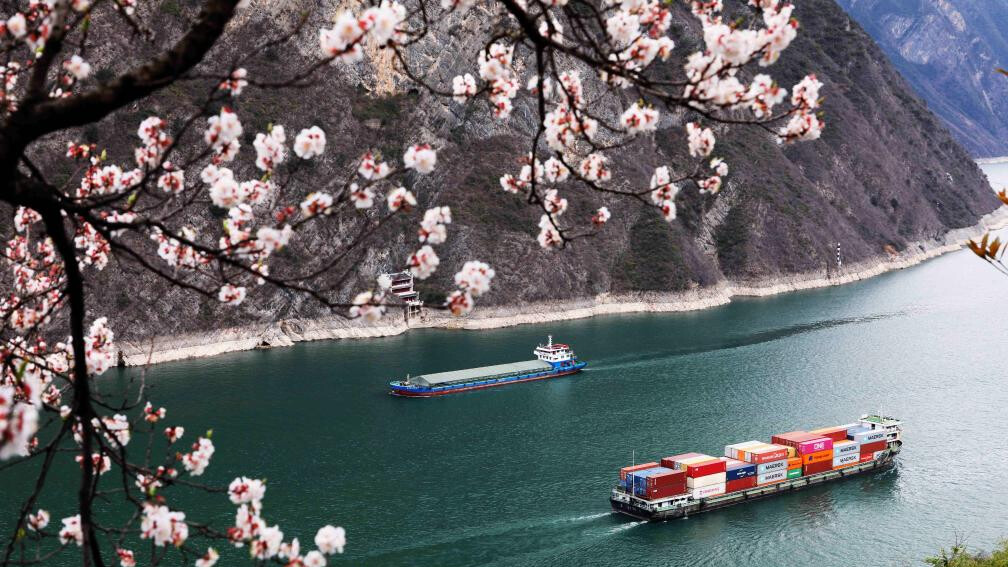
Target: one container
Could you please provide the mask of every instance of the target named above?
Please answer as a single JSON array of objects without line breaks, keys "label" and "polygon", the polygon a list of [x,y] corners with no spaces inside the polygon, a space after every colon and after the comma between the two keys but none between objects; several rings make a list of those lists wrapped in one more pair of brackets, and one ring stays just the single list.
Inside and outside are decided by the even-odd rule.
[{"label": "one container", "polygon": [[802,465],[802,459],[799,457],[793,457],[788,459],[788,469],[800,469]]},{"label": "one container", "polygon": [[799,468],[789,469],[787,471],[787,479],[794,479],[802,477],[802,470],[799,466]]},{"label": "one container", "polygon": [[835,441],[833,448],[835,457],[836,455],[858,454],[860,450],[860,443],[856,441],[843,439],[842,441]]},{"label": "one container", "polygon": [[860,453],[847,453],[849,454],[834,457],[833,462],[833,469],[841,468],[859,463],[860,459]]},{"label": "one container", "polygon": [[872,454],[865,455],[861,454],[860,457],[859,462],[862,463],[869,462],[873,460],[874,458]]},{"label": "one container", "polygon": [[742,479],[730,480],[726,482],[726,492],[734,492],[755,487],[757,479],[756,476],[750,476]]},{"label": "one container", "polygon": [[805,476],[830,471],[832,470],[832,459],[810,464],[803,465],[803,476]]},{"label": "one container", "polygon": [[726,466],[725,462],[714,458],[704,460],[700,460],[696,462],[688,462],[684,464],[687,478],[696,478],[713,474],[726,472]]},{"label": "one container", "polygon": [[666,486],[649,489],[644,498],[648,500],[655,500],[677,496],[679,496],[687,493],[687,490],[685,486],[680,487],[678,486]]},{"label": "one container", "polygon": [[706,456],[702,454],[694,452],[690,452],[671,456],[661,459],[660,464],[662,467],[671,468],[680,468],[677,463],[680,461],[701,456]]},{"label": "one container", "polygon": [[787,469],[781,469],[776,471],[757,476],[757,486],[759,486],[781,482],[787,479]]},{"label": "one container", "polygon": [[770,462],[757,465],[756,472],[757,475],[762,475],[781,470],[787,470],[788,460],[786,459]]},{"label": "one container", "polygon": [[833,440],[825,437],[819,437],[808,441],[799,442],[797,446],[797,451],[799,455],[807,455],[812,453],[816,453],[828,450],[832,450],[833,446]]},{"label": "one container", "polygon": [[724,484],[726,481],[726,472],[722,472],[694,478],[686,477],[686,487],[691,489],[704,487],[716,484]]},{"label": "one container", "polygon": [[692,490],[691,494],[694,499],[704,498],[724,494],[726,490],[726,486],[723,482],[722,484],[716,484],[694,489]]},{"label": "one container", "polygon": [[805,454],[802,457],[804,466],[805,465],[813,464],[821,462],[830,462],[833,458],[833,450],[831,449]]}]

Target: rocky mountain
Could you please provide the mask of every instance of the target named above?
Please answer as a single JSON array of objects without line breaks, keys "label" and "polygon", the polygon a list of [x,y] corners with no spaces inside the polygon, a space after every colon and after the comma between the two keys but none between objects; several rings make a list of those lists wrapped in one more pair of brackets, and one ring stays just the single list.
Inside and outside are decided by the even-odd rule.
[{"label": "rocky mountain", "polygon": [[[986,180],[968,154],[901,77],[874,42],[833,0],[800,0],[795,13],[803,26],[797,40],[771,71],[787,87],[812,71],[824,82],[826,131],[819,141],[781,148],[766,132],[741,127],[720,135],[717,150],[732,166],[729,181],[717,198],[701,198],[694,189],[681,192],[680,218],[671,224],[635,203],[577,194],[578,209],[566,214],[586,216],[601,203],[610,206],[614,217],[598,237],[576,242],[565,251],[543,252],[535,241],[538,212],[500,190],[497,179],[525,153],[530,114],[519,112],[507,126],[487,119],[485,109],[476,110],[402,86],[380,66],[327,71],[321,84],[294,92],[250,91],[237,106],[251,134],[278,120],[296,129],[316,122],[330,134],[327,155],[314,172],[322,178],[340,174],[367,147],[398,157],[408,144],[434,139],[441,148],[436,174],[414,180],[421,206],[448,204],[455,210],[448,243],[440,247],[441,269],[421,287],[429,301],[438,301],[461,262],[475,257],[492,263],[498,274],[484,305],[511,305],[524,302],[587,298],[600,294],[633,291],[678,292],[730,281],[770,280],[833,266],[838,241],[848,263],[913,252],[912,244],[937,239],[951,229],[969,226],[999,205]],[[301,295],[259,288],[237,310],[174,288],[131,269],[108,269],[91,285],[96,314],[111,314],[118,336],[139,337],[325,315],[325,310]],[[111,156],[129,161],[137,123],[149,112],[172,117],[198,94],[181,84],[84,132],[84,136],[114,141]],[[691,117],[677,116],[646,143],[625,154],[615,164],[628,186],[646,186],[652,170],[685,150],[681,125]],[[381,270],[397,267],[416,245],[410,224],[393,238],[373,243],[359,259],[360,276],[346,281],[346,295]],[[475,63],[457,54],[478,51],[463,32],[473,21],[462,22],[445,44],[418,56],[425,67],[445,78],[474,69]],[[238,23],[220,47],[221,57],[233,52],[243,33],[268,34],[296,19],[298,4],[266,2],[254,3],[264,9]],[[342,234],[333,229],[308,234],[282,253],[277,262],[308,263]],[[159,15],[165,39],[181,30],[191,6],[163,0]],[[302,52],[277,54],[249,71],[259,76],[281,75],[285,66],[313,48],[309,41]],[[678,13],[679,49],[695,48],[701,39],[689,16]],[[209,216],[186,221],[211,230],[220,222]],[[330,5],[321,17],[331,17],[337,7]]]},{"label": "rocky mountain", "polygon": [[1008,156],[1008,79],[994,70],[999,67],[1008,68],[1008,0],[838,0],[878,43],[894,65],[927,103],[930,109],[944,120],[958,141],[976,157]]}]

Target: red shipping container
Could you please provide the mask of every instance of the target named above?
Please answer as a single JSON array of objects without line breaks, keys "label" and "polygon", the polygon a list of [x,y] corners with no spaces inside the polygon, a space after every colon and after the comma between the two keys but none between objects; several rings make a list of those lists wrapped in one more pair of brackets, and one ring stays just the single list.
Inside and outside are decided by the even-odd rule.
[{"label": "red shipping container", "polygon": [[834,441],[842,441],[847,439],[847,426],[840,426],[836,427],[818,429],[815,433],[821,436],[830,438]]},{"label": "red shipping container", "polygon": [[859,463],[863,463],[872,461],[873,459],[873,454],[869,453],[866,457],[866,455],[861,455],[860,458]]},{"label": "red shipping container", "polygon": [[704,456],[702,453],[691,452],[662,458],[660,462],[660,466],[672,469],[679,468],[674,464],[677,461],[688,459],[693,457]]},{"label": "red shipping container", "polygon": [[752,463],[757,464],[762,464],[782,460],[788,458],[788,454],[786,449],[781,448],[781,449],[759,453],[752,452]]},{"label": "red shipping container", "polygon": [[628,473],[646,469],[658,467],[658,463],[651,462],[643,464],[624,467],[620,469],[620,479],[624,481]]},{"label": "red shipping container", "polygon": [[827,460],[816,463],[803,465],[803,476],[820,473],[832,470],[832,460]]},{"label": "red shipping container", "polygon": [[646,478],[646,484],[648,489],[680,485],[685,492],[686,484],[686,475],[684,471],[679,470],[675,470],[666,473],[654,474]]},{"label": "red shipping container", "polygon": [[647,494],[645,498],[649,500],[653,500],[675,496],[686,493],[685,482],[680,485],[673,485],[648,489]]},{"label": "red shipping container", "polygon": [[870,455],[875,452],[883,450],[887,448],[888,444],[886,440],[879,441],[861,445],[860,450],[862,456],[866,455],[866,454]]},{"label": "red shipping container", "polygon": [[726,492],[733,492],[755,487],[756,486],[757,476],[750,476],[750,477],[728,481],[726,483]]},{"label": "red shipping container", "polygon": [[710,460],[692,464],[688,464],[686,470],[686,476],[692,478],[696,478],[718,473],[726,472],[726,462],[715,458]]},{"label": "red shipping container", "polygon": [[771,441],[774,444],[778,444],[797,448],[798,444],[799,443],[821,437],[821,435],[813,434],[803,431],[793,431],[772,436]]}]

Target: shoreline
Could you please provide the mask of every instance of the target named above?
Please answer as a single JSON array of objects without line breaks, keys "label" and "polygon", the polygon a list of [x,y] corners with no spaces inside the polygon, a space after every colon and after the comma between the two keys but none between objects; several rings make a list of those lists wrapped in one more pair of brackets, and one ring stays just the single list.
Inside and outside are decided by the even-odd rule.
[{"label": "shoreline", "polygon": [[[194,358],[203,358],[231,352],[293,345],[298,342],[319,340],[373,338],[398,335],[411,329],[434,328],[477,330],[568,320],[620,313],[693,311],[728,304],[735,297],[769,296],[788,292],[841,285],[866,279],[888,272],[913,266],[946,253],[961,249],[967,240],[1008,225],[1008,206],[1003,206],[981,218],[977,225],[949,231],[939,240],[913,242],[903,252],[848,265],[837,273],[829,274],[822,270],[745,282],[722,281],[712,286],[680,292],[640,292],[616,294],[603,293],[595,297],[511,306],[486,307],[476,310],[473,316],[458,318],[430,312],[423,320],[372,325],[339,317],[287,320],[266,324],[242,326],[188,335],[165,336],[117,343],[120,365],[136,366]],[[388,313],[386,321],[398,315]]]}]

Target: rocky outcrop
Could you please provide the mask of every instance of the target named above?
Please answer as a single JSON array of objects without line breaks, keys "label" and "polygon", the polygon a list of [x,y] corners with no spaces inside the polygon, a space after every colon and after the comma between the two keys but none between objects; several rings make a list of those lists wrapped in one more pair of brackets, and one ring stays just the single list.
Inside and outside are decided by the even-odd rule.
[{"label": "rocky outcrop", "polygon": [[977,157],[1008,155],[1008,78],[996,73],[996,67],[1008,68],[1008,4],[987,0],[838,0],[841,4],[881,46],[891,61],[927,103],[930,109],[943,119],[959,142]]}]

